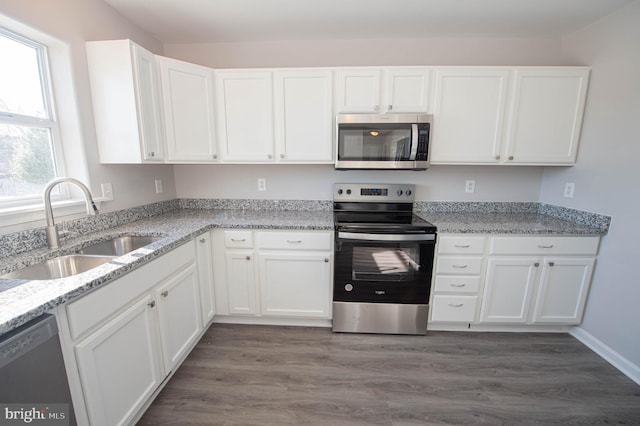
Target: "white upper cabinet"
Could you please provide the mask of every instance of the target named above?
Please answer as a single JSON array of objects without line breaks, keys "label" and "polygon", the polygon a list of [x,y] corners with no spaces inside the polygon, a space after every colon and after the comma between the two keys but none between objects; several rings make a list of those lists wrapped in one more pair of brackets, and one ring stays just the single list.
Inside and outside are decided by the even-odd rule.
[{"label": "white upper cabinet", "polygon": [[165,57],[158,57],[161,75],[163,106],[165,122],[167,149],[167,162],[214,162],[218,158],[215,141],[214,108],[214,77],[212,69]]},{"label": "white upper cabinet", "polygon": [[434,127],[431,145],[431,164],[485,164],[489,163],[519,165],[571,165],[575,163],[588,83],[589,69],[584,67],[486,68],[457,67],[453,68],[439,68],[436,74],[436,84],[434,104]]},{"label": "white upper cabinet", "polygon": [[344,113],[348,112],[359,113],[426,113],[428,109],[428,100],[431,70],[429,68],[413,67],[363,68],[339,68],[336,72],[336,98],[337,112]]},{"label": "white upper cabinet", "polygon": [[275,137],[276,143],[276,160],[282,162],[308,162],[331,163],[333,159],[333,86],[332,72],[328,70],[283,70],[274,72]]},{"label": "white upper cabinet", "polygon": [[525,164],[575,164],[590,71],[586,68],[553,68],[531,69],[524,68],[514,70],[514,85],[507,140],[506,157],[509,162]]},{"label": "white upper cabinet", "polygon": [[94,115],[99,153],[101,163],[145,163],[162,162],[164,157],[164,131],[162,119],[158,74],[155,56],[129,40],[101,41],[87,42],[86,47]]},{"label": "white upper cabinet", "polygon": [[272,72],[261,70],[231,70],[229,71],[216,71],[216,88],[217,112],[219,127],[219,143],[220,151],[223,161],[230,162],[274,162],[274,141]]},{"label": "white upper cabinet", "polygon": [[500,161],[500,155],[505,107],[506,102],[509,71],[503,68],[479,69],[465,67],[463,68],[440,68],[436,71],[435,82],[434,123],[433,127],[430,160],[432,164],[445,163],[496,163]]}]

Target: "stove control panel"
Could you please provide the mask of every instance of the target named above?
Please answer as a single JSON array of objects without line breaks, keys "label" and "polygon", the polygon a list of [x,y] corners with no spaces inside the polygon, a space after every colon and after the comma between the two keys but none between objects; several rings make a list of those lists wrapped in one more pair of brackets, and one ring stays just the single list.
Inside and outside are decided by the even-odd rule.
[{"label": "stove control panel", "polygon": [[414,202],[415,185],[411,184],[380,184],[370,183],[362,184],[347,183],[343,184],[334,184],[333,201],[375,202]]}]

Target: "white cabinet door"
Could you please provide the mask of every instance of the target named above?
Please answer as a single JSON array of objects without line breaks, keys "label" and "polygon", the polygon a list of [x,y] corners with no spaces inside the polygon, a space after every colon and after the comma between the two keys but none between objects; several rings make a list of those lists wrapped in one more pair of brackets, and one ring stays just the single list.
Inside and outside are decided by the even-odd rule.
[{"label": "white cabinet door", "polygon": [[212,241],[210,233],[207,232],[196,237],[196,249],[198,273],[198,278],[200,289],[200,295],[203,324],[206,328],[212,321],[216,311],[215,300],[214,282],[212,266]]},{"label": "white cabinet door", "polygon": [[538,272],[540,268],[539,259],[535,257],[519,257],[503,258],[495,257],[488,260],[486,281],[481,308],[480,323],[524,323],[528,321],[532,295],[538,280]]},{"label": "white cabinet door", "polygon": [[165,370],[162,363],[155,315],[152,298],[148,295],[117,316],[76,346],[76,355],[79,374],[87,407],[90,424],[98,426],[105,426],[129,424],[136,413],[165,378]]},{"label": "white cabinet door", "polygon": [[435,77],[434,125],[432,134],[430,159],[432,164],[458,164],[463,163],[492,164],[500,161],[509,71],[501,68],[478,69],[466,68],[438,68]]},{"label": "white cabinet door", "polygon": [[514,76],[514,89],[508,133],[507,162],[525,164],[575,164],[586,97],[589,73],[587,68],[571,68],[516,69]]},{"label": "white cabinet door", "polygon": [[169,279],[165,283],[158,287],[155,293],[155,300],[157,300],[162,345],[165,365],[167,370],[172,370],[188,353],[191,347],[196,341],[202,329],[202,322],[198,284],[197,267],[192,264],[184,270]]},{"label": "white cabinet door", "polygon": [[577,324],[581,322],[595,260],[594,258],[571,258],[557,257],[555,258],[544,258],[543,263],[543,268],[536,302],[533,314],[533,323],[552,323]]},{"label": "white cabinet door", "polygon": [[330,253],[304,252],[282,252],[278,253],[264,252],[259,255],[260,274],[261,310],[263,315],[286,317],[299,317],[330,318],[331,293],[330,276],[332,270]]},{"label": "white cabinet door", "polygon": [[227,251],[225,254],[225,265],[229,312],[230,314],[249,315],[257,315],[255,271],[254,268],[253,251]]},{"label": "white cabinet door", "polygon": [[427,112],[429,107],[428,103],[431,75],[431,70],[427,68],[391,68],[384,71],[385,90],[384,91],[386,101],[382,108],[383,111],[395,113],[410,113]]},{"label": "white cabinet door", "polygon": [[176,162],[214,162],[217,158],[215,139],[214,112],[214,83],[213,70],[208,68],[169,58],[159,57],[161,76],[167,147],[167,160]]},{"label": "white cabinet door", "polygon": [[164,126],[162,120],[158,71],[155,56],[150,52],[128,40],[86,42],[86,47],[94,116],[100,159],[101,163],[130,163],[159,162],[163,161],[164,141]]},{"label": "white cabinet door", "polygon": [[331,71],[323,70],[297,70],[295,71],[275,71],[274,76],[274,90],[276,145],[276,160],[283,162],[322,162],[331,163],[333,159],[333,83]]},{"label": "white cabinet door", "polygon": [[274,158],[273,102],[272,73],[267,71],[216,71],[216,93],[219,130],[220,151],[224,161],[239,162],[272,162]]},{"label": "white cabinet door", "polygon": [[364,68],[352,68],[338,69],[336,73],[336,106],[337,112],[372,113],[380,113],[380,105],[381,69],[362,67]]}]

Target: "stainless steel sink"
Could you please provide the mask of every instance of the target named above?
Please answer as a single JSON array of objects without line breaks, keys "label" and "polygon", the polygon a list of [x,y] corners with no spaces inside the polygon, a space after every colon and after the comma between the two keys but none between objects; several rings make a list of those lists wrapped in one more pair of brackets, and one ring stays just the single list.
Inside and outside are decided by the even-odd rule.
[{"label": "stainless steel sink", "polygon": [[121,256],[159,240],[163,238],[159,236],[121,236],[89,246],[77,251],[78,254],[112,256]]},{"label": "stainless steel sink", "polygon": [[19,270],[0,276],[3,279],[17,279],[40,280],[58,279],[75,275],[82,273],[106,263],[115,258],[114,256],[76,255],[65,255],[23,268]]}]

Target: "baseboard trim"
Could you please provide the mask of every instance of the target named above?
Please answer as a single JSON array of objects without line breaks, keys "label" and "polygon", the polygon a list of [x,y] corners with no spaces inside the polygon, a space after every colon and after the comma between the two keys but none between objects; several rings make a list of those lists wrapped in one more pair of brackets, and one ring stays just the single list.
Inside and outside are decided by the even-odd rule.
[{"label": "baseboard trim", "polygon": [[636,365],[604,343],[580,327],[575,327],[568,333],[570,334],[601,357],[640,386],[640,366]]}]

